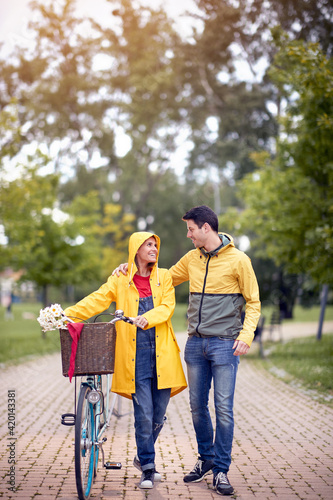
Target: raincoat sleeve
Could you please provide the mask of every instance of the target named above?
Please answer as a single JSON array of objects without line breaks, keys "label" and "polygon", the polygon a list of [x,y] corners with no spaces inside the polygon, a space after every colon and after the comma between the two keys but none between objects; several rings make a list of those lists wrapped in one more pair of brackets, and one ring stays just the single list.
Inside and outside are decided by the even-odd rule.
[{"label": "raincoat sleeve", "polygon": [[175,301],[175,292],[170,273],[166,270],[161,276],[162,297],[159,304],[149,311],[142,315],[147,319],[148,323],[146,329],[154,327],[171,319],[174,312],[176,302]]},{"label": "raincoat sleeve", "polygon": [[117,292],[117,276],[110,276],[107,282],[101,286],[98,290],[85,297],[75,305],[64,310],[65,315],[77,322],[81,320],[85,320],[108,309],[112,302],[116,300]]},{"label": "raincoat sleeve", "polygon": [[171,274],[173,285],[176,286],[180,284],[189,280],[188,265],[188,254],[185,254],[176,264],[169,269],[170,274]]},{"label": "raincoat sleeve", "polygon": [[255,330],[261,313],[261,305],[259,295],[259,289],[256,277],[250,259],[244,254],[240,262],[238,269],[238,281],[241,292],[246,302],[245,317],[242,329],[237,339],[246,343],[250,346],[253,339]]}]

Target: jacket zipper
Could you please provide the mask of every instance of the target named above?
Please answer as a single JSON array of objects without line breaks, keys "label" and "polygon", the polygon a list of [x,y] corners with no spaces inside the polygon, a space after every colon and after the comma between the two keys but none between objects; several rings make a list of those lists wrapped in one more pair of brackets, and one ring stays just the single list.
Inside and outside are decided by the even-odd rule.
[{"label": "jacket zipper", "polygon": [[211,257],[209,254],[206,266],[206,270],[204,280],[202,292],[202,295],[200,303],[198,316],[199,316],[198,320],[198,324],[196,328],[196,331],[201,338],[201,335],[199,331],[199,329],[198,331],[201,321],[201,314],[203,301],[206,283],[208,272],[209,260],[210,262]]}]

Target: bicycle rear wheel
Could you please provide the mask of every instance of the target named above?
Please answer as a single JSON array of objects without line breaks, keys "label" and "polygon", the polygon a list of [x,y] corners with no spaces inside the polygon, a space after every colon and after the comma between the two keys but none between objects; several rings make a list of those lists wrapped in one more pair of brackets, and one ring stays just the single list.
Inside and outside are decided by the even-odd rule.
[{"label": "bicycle rear wheel", "polygon": [[77,490],[78,496],[80,500],[87,500],[90,494],[94,475],[94,461],[95,453],[94,438],[95,432],[94,409],[93,405],[87,401],[87,396],[91,389],[89,386],[83,385],[80,390],[77,407],[77,411],[75,427],[75,471]]}]

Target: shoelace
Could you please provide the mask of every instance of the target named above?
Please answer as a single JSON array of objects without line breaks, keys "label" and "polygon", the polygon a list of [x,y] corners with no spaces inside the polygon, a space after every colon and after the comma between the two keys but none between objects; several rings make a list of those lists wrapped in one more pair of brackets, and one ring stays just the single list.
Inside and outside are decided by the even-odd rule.
[{"label": "shoelace", "polygon": [[155,471],[150,469],[144,472],[144,480],[151,480],[154,475]]},{"label": "shoelace", "polygon": [[216,485],[218,482],[224,484],[228,484],[229,486],[229,482],[226,474],[222,472],[219,472],[216,477]]},{"label": "shoelace", "polygon": [[191,472],[195,473],[197,472],[201,473],[202,469],[203,462],[202,460],[198,460],[194,467],[193,471]]}]

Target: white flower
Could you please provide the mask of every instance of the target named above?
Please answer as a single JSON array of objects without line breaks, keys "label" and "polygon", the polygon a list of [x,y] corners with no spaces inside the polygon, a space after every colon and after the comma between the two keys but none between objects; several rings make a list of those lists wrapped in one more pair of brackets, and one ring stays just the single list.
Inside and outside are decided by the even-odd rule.
[{"label": "white flower", "polygon": [[68,321],[64,315],[63,310],[60,304],[54,304],[50,306],[40,310],[40,314],[37,320],[41,327],[44,332],[53,330],[62,329],[67,329],[67,324],[66,326],[67,321]]}]

